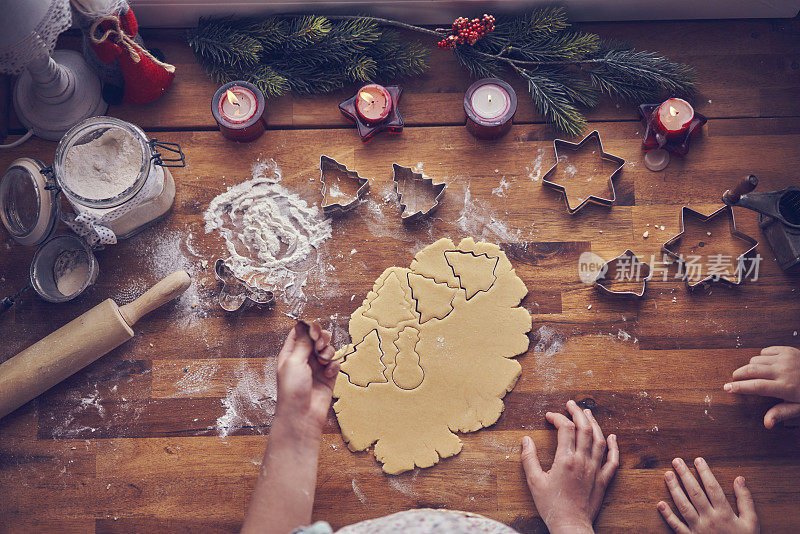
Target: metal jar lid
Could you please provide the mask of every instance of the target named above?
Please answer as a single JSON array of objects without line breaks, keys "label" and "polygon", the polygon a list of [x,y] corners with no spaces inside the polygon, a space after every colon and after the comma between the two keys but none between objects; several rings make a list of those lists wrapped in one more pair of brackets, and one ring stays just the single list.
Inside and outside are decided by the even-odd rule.
[{"label": "metal jar lid", "polygon": [[58,191],[48,176],[45,165],[41,161],[31,158],[21,158],[12,162],[0,180],[0,220],[13,238],[22,245],[35,246],[45,241],[52,233],[59,219]]}]

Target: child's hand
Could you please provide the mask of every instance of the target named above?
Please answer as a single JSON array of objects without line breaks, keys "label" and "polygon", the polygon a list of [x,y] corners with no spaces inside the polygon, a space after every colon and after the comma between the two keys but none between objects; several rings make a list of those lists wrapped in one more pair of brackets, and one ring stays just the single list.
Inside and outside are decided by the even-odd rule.
[{"label": "child's hand", "polygon": [[572,421],[562,414],[547,412],[546,419],[558,428],[558,445],[553,463],[548,473],[542,470],[533,440],[526,435],[522,442],[522,461],[529,489],[539,512],[551,533],[566,532],[593,532],[592,525],[600,509],[607,488],[615,473],[619,463],[619,452],[616,436],[611,434],[606,441],[597,422],[589,410],[581,410],[575,402],[571,400],[566,405],[572,417]]},{"label": "child's hand", "polygon": [[[701,478],[705,492],[682,459],[677,458],[672,461],[676,472],[670,471],[665,472],[665,481],[677,508],[683,518],[684,523],[673,513],[669,505],[664,501],[658,502],[658,508],[667,523],[674,532],[681,534],[707,533],[742,534],[757,534],[760,530],[758,519],[756,515],[754,502],[743,477],[737,477],[733,484],[740,516],[737,516],[728,502],[722,489],[704,459],[698,457],[695,461],[695,466]],[[686,493],[678,481],[679,476]]]},{"label": "child's hand", "polygon": [[315,321],[310,327],[300,322],[290,332],[278,356],[277,371],[278,394],[276,412],[276,417],[281,419],[296,431],[304,433],[311,432],[313,436],[319,434],[324,426],[330,406],[333,388],[339,369],[339,362],[330,362],[334,355],[334,348],[330,345],[331,333],[323,329]]},{"label": "child's hand", "polygon": [[751,358],[750,363],[734,371],[733,376],[733,382],[725,384],[724,388],[726,392],[776,397],[785,401],[774,406],[765,414],[764,421],[765,428],[772,428],[777,423],[784,420],[800,416],[800,350],[792,347],[774,346],[763,349],[760,355]]}]

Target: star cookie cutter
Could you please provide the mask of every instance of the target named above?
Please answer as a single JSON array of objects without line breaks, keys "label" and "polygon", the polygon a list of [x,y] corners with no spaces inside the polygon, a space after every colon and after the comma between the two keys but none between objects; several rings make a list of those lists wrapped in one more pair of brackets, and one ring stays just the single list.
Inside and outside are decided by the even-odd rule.
[{"label": "star cookie cutter", "polygon": [[[429,216],[437,210],[445,193],[446,187],[446,183],[434,183],[432,178],[426,177],[420,173],[414,172],[412,168],[393,163],[393,179],[395,188],[402,211],[401,216],[401,220],[405,223],[415,222]],[[426,210],[418,210],[411,212],[407,210],[409,203],[403,201],[403,185],[409,181],[414,181],[429,186],[432,191],[432,206]]]},{"label": "star cookie cutter", "polygon": [[223,259],[217,259],[214,266],[215,277],[223,284],[218,296],[218,301],[220,305],[225,311],[234,312],[243,307],[248,300],[260,305],[272,304],[275,300],[273,291],[256,289],[234,275],[232,269],[227,265]]},{"label": "star cookie cutter", "polygon": [[[322,208],[324,214],[333,216],[340,215],[349,211],[356,207],[364,196],[368,193],[370,185],[368,178],[361,178],[357,172],[348,170],[346,166],[323,154],[320,159],[320,168],[321,174],[320,179],[322,186]],[[352,201],[343,203],[337,202],[326,204],[328,187],[325,181],[326,173],[335,171],[343,174],[348,178],[356,181],[360,184]]]},{"label": "star cookie cutter", "polygon": [[[575,143],[560,139],[555,139],[553,143],[556,158],[556,162],[553,165],[542,178],[542,185],[552,188],[563,193],[567,207],[567,211],[573,215],[590,202],[606,206],[610,206],[616,201],[616,197],[613,180],[625,164],[625,160],[618,156],[613,155],[604,151],[600,135],[598,130],[594,130],[578,143]],[[607,198],[591,195],[581,201],[577,207],[571,207],[566,192],[566,185],[554,182],[547,179],[556,169],[559,165],[559,148],[576,152],[591,140],[596,140],[601,154],[601,159],[617,164],[617,168],[610,174],[608,182],[611,195]]]},{"label": "star cookie cutter", "polygon": [[[642,298],[646,290],[647,282],[651,279],[653,274],[649,263],[641,262],[633,251],[628,249],[618,256],[604,264],[594,281],[594,286],[600,291],[608,295],[617,297]],[[606,284],[611,280],[631,280],[637,282],[641,282],[641,291],[625,290],[614,290]],[[629,273],[631,276],[624,276]]]},{"label": "star cookie cutter", "polygon": [[726,205],[707,216],[686,206],[682,207],[680,215],[680,232],[662,245],[663,252],[675,259],[685,268],[686,261],[675,250],[675,245],[679,243],[685,231],[685,219],[688,214],[702,223],[706,223],[717,217],[728,216],[730,235],[740,239],[749,244],[750,248],[736,258],[736,265],[733,279],[725,275],[711,274],[695,282],[690,281],[688,274],[684,268],[683,276],[689,290],[693,290],[699,286],[708,282],[719,281],[725,282],[731,285],[740,285],[744,279],[743,269],[745,259],[751,257],[758,244],[757,240],[740,231],[736,228],[734,214],[731,206]]}]

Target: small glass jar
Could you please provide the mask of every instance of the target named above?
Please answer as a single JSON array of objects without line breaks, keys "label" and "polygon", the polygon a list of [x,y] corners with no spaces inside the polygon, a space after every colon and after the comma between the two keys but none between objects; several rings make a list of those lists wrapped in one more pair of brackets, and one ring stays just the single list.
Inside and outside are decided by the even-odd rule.
[{"label": "small glass jar", "polygon": [[[116,239],[125,239],[137,233],[162,218],[169,212],[175,197],[175,185],[172,175],[166,167],[184,165],[183,153],[177,145],[150,140],[140,128],[130,123],[111,117],[101,116],[87,119],[75,126],[66,133],[57,146],[53,168],[54,178],[77,214],[68,221],[73,230],[81,234],[80,225],[86,227],[86,232],[90,232],[92,226],[110,230]],[[70,165],[70,157],[93,142],[102,150],[104,146],[103,139],[112,139],[107,145],[113,151],[116,142],[126,141],[126,150],[135,152],[129,155],[128,164],[132,161],[136,168],[125,183],[118,187],[119,191],[109,196],[101,193],[93,195],[87,194],[87,176],[76,173],[86,169]],[[119,170],[119,160],[98,158],[93,162],[88,162],[92,170],[108,177]],[[175,152],[180,156],[176,159],[162,159],[159,148]]]}]

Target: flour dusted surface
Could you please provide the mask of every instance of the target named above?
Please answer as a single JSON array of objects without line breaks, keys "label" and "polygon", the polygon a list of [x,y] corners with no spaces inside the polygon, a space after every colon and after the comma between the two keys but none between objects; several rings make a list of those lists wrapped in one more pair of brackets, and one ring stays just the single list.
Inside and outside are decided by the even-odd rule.
[{"label": "flour dusted surface", "polygon": [[231,187],[212,200],[204,216],[206,233],[216,230],[223,236],[229,257],[225,260],[236,276],[264,289],[284,289],[302,282],[298,278],[298,272],[293,269],[308,259],[315,250],[332,235],[330,221],[324,217],[316,206],[310,206],[301,198],[280,185],[282,171],[272,159],[265,161],[257,161],[252,168],[252,179]]}]

